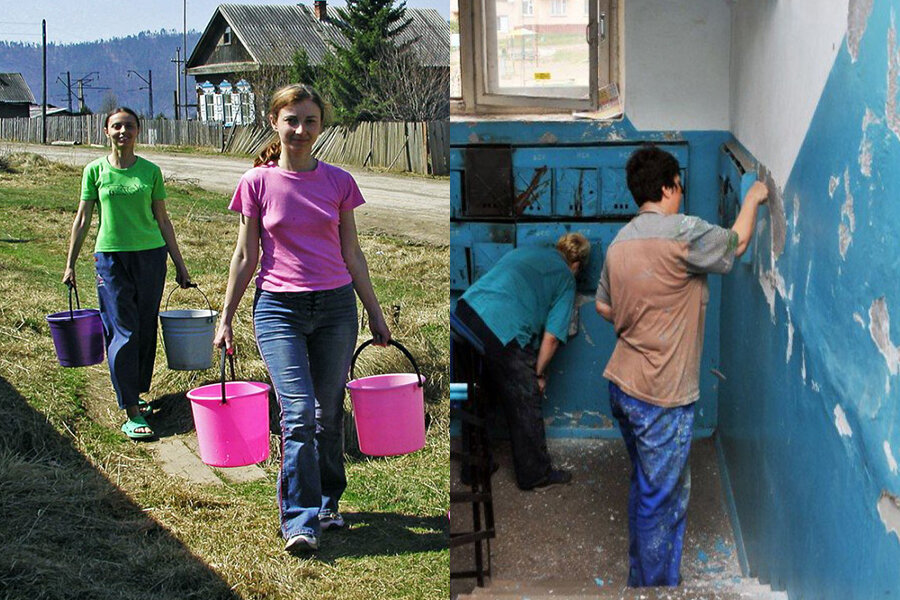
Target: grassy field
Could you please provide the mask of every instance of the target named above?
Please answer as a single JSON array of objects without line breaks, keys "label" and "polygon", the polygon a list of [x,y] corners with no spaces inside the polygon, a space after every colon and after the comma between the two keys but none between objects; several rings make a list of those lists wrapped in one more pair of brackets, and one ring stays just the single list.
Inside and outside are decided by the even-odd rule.
[{"label": "grassy field", "polygon": [[[121,420],[104,365],[69,370],[58,367],[44,315],[66,308],[65,288],[60,282],[81,173],[32,155],[0,156],[0,414],[0,598],[182,599],[187,598],[347,599],[356,598],[449,598],[447,517],[449,484],[448,399],[448,249],[411,244],[384,236],[361,236],[375,287],[396,337],[416,356],[427,379],[426,398],[429,426],[426,449],[410,456],[379,459],[348,455],[348,488],[341,507],[350,527],[324,536],[320,552],[302,559],[282,552],[275,498],[278,446],[265,464],[265,480],[239,484],[199,485],[162,472],[149,445],[130,442],[117,430]],[[191,274],[217,308],[223,296],[228,264],[238,224],[226,208],[226,197],[172,183],[168,207]],[[152,422],[158,431],[183,431],[191,427],[186,391],[216,378],[216,373],[167,371],[160,343],[153,388],[145,397],[159,409]],[[240,379],[265,381],[267,376],[253,344],[248,293],[235,320]],[[410,370],[399,352],[381,349],[362,353],[356,375]],[[77,267],[83,305],[96,306],[90,253],[94,238],[88,239]],[[203,301],[190,290],[173,294],[172,308],[195,306]],[[361,324],[361,342],[369,331]]]}]

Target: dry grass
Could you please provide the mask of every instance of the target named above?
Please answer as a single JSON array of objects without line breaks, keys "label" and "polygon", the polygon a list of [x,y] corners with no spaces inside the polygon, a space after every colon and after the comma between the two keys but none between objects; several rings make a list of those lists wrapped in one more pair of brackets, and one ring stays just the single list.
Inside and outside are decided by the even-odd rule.
[{"label": "dry grass", "polygon": [[[342,507],[350,530],[327,536],[317,557],[298,558],[283,554],[278,536],[275,491],[276,456],[263,465],[269,477],[259,482],[201,487],[163,473],[146,447],[125,440],[118,431],[119,417],[104,366],[67,370],[57,366],[44,316],[65,306],[64,288],[59,282],[79,181],[78,171],[28,155],[7,156],[8,169],[0,169],[0,209],[5,214],[0,237],[0,389],[0,501],[0,598],[337,598],[445,598],[449,596],[446,516],[449,472],[447,366],[448,250],[365,236],[361,240],[384,308],[400,306],[393,333],[415,356],[428,380],[426,391],[430,424],[426,448],[417,454],[389,459],[352,458],[348,465],[349,486]],[[168,206],[192,274],[215,307],[224,295],[225,275],[237,225],[225,209],[226,198],[188,187],[171,186]],[[216,370],[194,373],[167,371],[161,347],[152,390],[147,396],[160,410],[153,424],[175,431],[192,427],[184,391],[216,378]],[[253,344],[248,293],[235,320],[241,379],[265,380],[266,374]],[[357,366],[357,375],[412,370],[399,351],[365,350]],[[90,261],[84,256],[77,267],[84,305],[95,305]],[[172,307],[198,306],[203,300],[189,292],[175,292]],[[359,340],[369,339],[364,328]]]}]

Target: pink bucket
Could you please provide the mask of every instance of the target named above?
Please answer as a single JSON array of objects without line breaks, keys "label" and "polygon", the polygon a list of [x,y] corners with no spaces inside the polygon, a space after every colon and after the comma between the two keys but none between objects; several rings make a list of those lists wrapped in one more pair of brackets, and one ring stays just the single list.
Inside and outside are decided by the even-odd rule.
[{"label": "pink bucket", "polygon": [[369,340],[361,345],[354,354],[351,366],[351,379],[348,383],[360,450],[364,454],[375,456],[387,456],[408,454],[424,448],[425,442],[425,427],[423,389],[425,378],[419,372],[418,366],[410,353],[399,343],[391,340],[390,344],[400,349],[412,363],[416,373],[388,374],[370,376],[353,379],[353,371],[356,360],[361,351],[375,340]]},{"label": "pink bucket", "polygon": [[[257,382],[225,381],[225,352],[223,348],[220,364],[221,382],[191,389],[186,395],[190,399],[201,459],[207,465],[218,467],[233,467],[244,466],[264,461],[269,455],[269,403],[268,399],[269,385]],[[231,363],[231,375],[234,380],[233,357],[229,356]]]}]

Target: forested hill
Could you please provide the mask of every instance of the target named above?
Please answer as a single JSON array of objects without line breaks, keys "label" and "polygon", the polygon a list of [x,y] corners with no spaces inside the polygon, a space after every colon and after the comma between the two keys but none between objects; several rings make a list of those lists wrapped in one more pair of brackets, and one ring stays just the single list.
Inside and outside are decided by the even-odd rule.
[{"label": "forested hill", "polygon": [[[94,80],[84,87],[85,105],[94,112],[99,112],[107,94],[114,94],[118,104],[130,107],[144,115],[149,114],[148,93],[145,83],[133,74],[128,78],[128,70],[137,71],[145,79],[149,78],[148,71],[152,71],[154,113],[161,113],[170,118],[174,116],[175,65],[172,61],[183,42],[182,33],[173,31],[143,32],[123,38],[62,45],[47,43],[47,89],[48,104],[67,107],[66,71],[71,73],[73,96],[73,109],[78,111],[76,80],[88,76]],[[0,42],[0,72],[21,72],[33,92],[37,103],[41,102],[42,68],[42,50],[40,44],[26,44],[14,42]],[[201,34],[193,31],[187,34],[188,51],[192,51]],[[193,87],[193,78],[188,77],[189,88]],[[191,89],[189,99],[194,97]]]}]

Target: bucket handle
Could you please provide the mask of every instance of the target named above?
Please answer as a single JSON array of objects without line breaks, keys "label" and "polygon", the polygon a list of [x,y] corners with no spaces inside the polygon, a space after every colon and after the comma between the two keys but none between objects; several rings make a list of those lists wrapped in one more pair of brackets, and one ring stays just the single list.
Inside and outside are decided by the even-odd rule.
[{"label": "bucket handle", "polygon": [[[206,294],[201,291],[197,283],[190,282],[187,287],[196,289],[202,295],[206,302],[208,306],[210,313],[211,317],[213,313],[213,310]],[[169,293],[166,299],[165,309],[164,310],[168,311],[169,301],[173,292],[181,288],[176,285]]]},{"label": "bucket handle", "polygon": [[[398,348],[408,359],[412,364],[415,370],[417,377],[417,381],[419,388],[424,386],[418,365],[410,352],[405,347],[395,340],[391,339],[389,344]],[[355,379],[354,375],[355,363],[359,355],[364,348],[374,343],[374,338],[367,341],[363,342],[355,352],[352,358],[350,372],[350,380]]]},{"label": "bucket handle", "polygon": [[227,404],[226,395],[226,373],[225,369],[226,359],[226,354],[230,362],[231,380],[235,381],[234,360],[233,353],[228,353],[225,347],[222,346],[220,360],[220,371],[221,393],[221,404]]},{"label": "bucket handle", "polygon": [[74,292],[76,304],[76,308],[80,311],[80,301],[78,297],[77,286],[73,281],[67,281],[66,284],[68,288],[68,296],[69,312],[70,320],[74,320],[73,308],[72,299],[73,292]]}]

